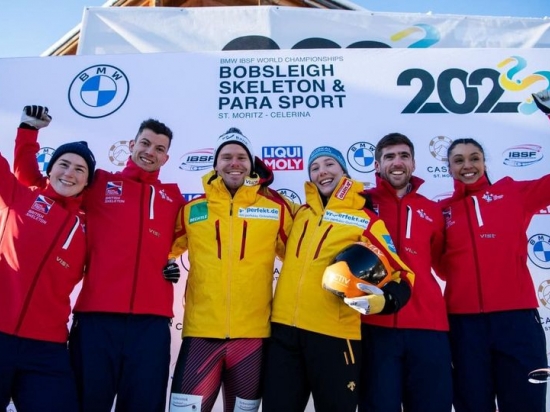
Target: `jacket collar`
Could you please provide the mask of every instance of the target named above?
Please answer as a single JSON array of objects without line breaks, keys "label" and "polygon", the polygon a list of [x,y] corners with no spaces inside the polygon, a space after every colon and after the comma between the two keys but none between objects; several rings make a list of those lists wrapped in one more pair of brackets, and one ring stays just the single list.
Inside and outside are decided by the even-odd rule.
[{"label": "jacket collar", "polygon": [[48,179],[48,184],[40,193],[47,197],[52,199],[56,202],[60,204],[63,208],[72,213],[77,214],[81,212],[80,208],[83,198],[82,193],[83,195],[84,191],[79,194],[80,195],[69,197],[63,196],[57,193],[53,188]]},{"label": "jacket collar", "polygon": [[225,185],[221,176],[217,175],[216,171],[213,170],[202,177],[203,186],[208,202],[217,203],[229,202],[233,200],[244,205],[250,205],[255,201],[257,193],[262,187],[262,179],[258,176],[246,178],[244,184],[238,189],[233,197]]},{"label": "jacket collar", "polygon": [[485,189],[490,186],[490,184],[485,173],[474,183],[470,184],[466,184],[461,181],[457,179],[454,179],[454,189],[453,198],[462,198],[471,194],[479,191]]},{"label": "jacket collar", "polygon": [[364,191],[364,183],[343,176],[339,182],[334,191],[328,199],[326,206],[324,206],[320,193],[316,186],[313,182],[308,181],[305,183],[306,203],[318,214],[323,213],[325,209],[337,210],[340,209],[346,209],[359,210],[364,208],[366,199],[362,194]]},{"label": "jacket collar", "polygon": [[[382,188],[386,192],[391,194],[396,198],[396,191],[390,183],[386,180],[381,177],[379,173],[376,173],[375,178],[376,176],[376,187]],[[413,175],[409,181],[410,189],[405,196],[412,194],[416,194],[421,185],[426,181],[420,178]]]},{"label": "jacket collar", "polygon": [[119,173],[125,177],[138,182],[150,184],[155,184],[160,183],[158,178],[160,170],[152,172],[145,171],[133,162],[132,158],[129,158],[124,169]]}]

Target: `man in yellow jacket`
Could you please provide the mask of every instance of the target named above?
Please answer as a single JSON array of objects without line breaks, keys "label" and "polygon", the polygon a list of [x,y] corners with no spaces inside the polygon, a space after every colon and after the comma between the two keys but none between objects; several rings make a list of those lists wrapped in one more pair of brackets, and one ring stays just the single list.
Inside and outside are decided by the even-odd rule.
[{"label": "man in yellow jacket", "polygon": [[[400,309],[409,300],[414,275],[395,253],[395,249],[385,225],[368,206],[362,183],[349,178],[345,159],[337,149],[323,145],[312,152],[308,162],[310,181],[305,183],[306,203],[296,213],[292,231],[288,241],[283,265],[276,289],[272,315],[272,331],[268,351],[262,410],[266,412],[298,412],[304,410],[312,393],[316,412],[355,412],[357,405],[357,391],[361,354],[360,312],[364,314],[391,313]],[[355,242],[370,243],[384,253],[393,269],[390,282],[385,285],[380,293],[355,298],[343,299],[322,288],[322,278],[325,270],[340,251]]]},{"label": "man in yellow jacket", "polygon": [[190,265],[185,296],[185,306],[181,346],[174,374],[171,391],[170,410],[177,411],[184,405],[194,405],[203,412],[211,412],[221,386],[224,385],[224,408],[226,412],[237,410],[256,411],[260,403],[260,379],[262,372],[264,339],[270,336],[270,323],[274,262],[276,255],[283,257],[285,244],[292,225],[292,215],[289,206],[282,196],[268,187],[273,180],[273,173],[259,158],[255,158],[250,140],[238,129],[232,128],[218,138],[214,159],[214,170],[203,176],[204,195],[192,200],[183,207],[176,229],[178,236],[173,247],[171,258],[175,258],[187,250]]}]

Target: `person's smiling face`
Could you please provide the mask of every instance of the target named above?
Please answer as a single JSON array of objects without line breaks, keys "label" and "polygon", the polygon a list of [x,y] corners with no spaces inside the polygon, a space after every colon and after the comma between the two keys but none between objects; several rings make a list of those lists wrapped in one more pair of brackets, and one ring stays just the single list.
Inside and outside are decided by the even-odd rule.
[{"label": "person's smiling face", "polygon": [[130,141],[129,146],[131,153],[131,158],[136,165],[148,172],[154,172],[160,169],[165,164],[169,157],[168,152],[170,141],[169,137],[165,135],[156,133],[149,129],[144,129],[135,140]]},{"label": "person's smiling face", "polygon": [[409,146],[405,144],[395,144],[397,145],[388,146],[382,149],[380,160],[375,162],[376,171],[380,174],[380,177],[388,181],[391,185],[398,193],[405,191],[415,169],[415,163]]},{"label": "person's smiling face", "polygon": [[51,186],[58,194],[66,197],[70,197],[78,195],[84,189],[88,182],[88,178],[89,172],[87,164],[83,157],[77,154],[68,152],[64,154],[57,159],[50,172],[49,177]]},{"label": "person's smiling face", "polygon": [[344,171],[339,163],[334,158],[327,156],[321,156],[311,163],[309,171],[310,179],[316,186],[322,195],[328,198],[333,192],[340,180],[344,175]]},{"label": "person's smiling face", "polygon": [[465,144],[459,143],[452,150],[449,155],[449,160],[450,172],[453,178],[458,180],[466,184],[471,184],[476,182],[486,171],[485,159],[483,153],[476,145],[469,143]]},{"label": "person's smiling face", "polygon": [[225,186],[227,187],[231,194],[235,194],[238,189],[244,184],[245,178],[251,175],[252,165],[247,151],[242,145],[229,143],[223,146],[218,153],[215,170],[219,176],[223,179]]}]

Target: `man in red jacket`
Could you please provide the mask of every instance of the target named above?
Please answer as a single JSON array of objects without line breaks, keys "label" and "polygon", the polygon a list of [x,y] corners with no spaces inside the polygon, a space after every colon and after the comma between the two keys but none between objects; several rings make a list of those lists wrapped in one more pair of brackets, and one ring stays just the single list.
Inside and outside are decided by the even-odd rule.
[{"label": "man in red jacket", "polygon": [[406,306],[395,314],[362,316],[363,367],[361,374],[359,412],[400,411],[444,412],[451,411],[452,397],[451,359],[447,333],[448,325],[445,304],[440,286],[430,270],[440,257],[443,240],[443,218],[437,205],[417,192],[423,180],[412,175],[415,169],[414,147],[410,139],[399,133],[391,133],[382,138],[377,144],[375,152],[376,188],[369,190],[375,210],[385,223],[397,249],[397,253],[416,275],[414,292]]},{"label": "man in red jacket", "polygon": [[[121,411],[164,412],[170,361],[170,323],[173,316],[173,284],[163,278],[162,274],[173,240],[176,216],[184,202],[177,184],[163,184],[158,179],[160,168],[167,162],[172,132],[165,124],[151,118],[141,124],[136,137],[129,143],[131,154],[123,171],[115,173],[97,169],[93,183],[89,186],[82,206],[87,214],[87,236],[89,257],[81,292],[75,305],[69,345],[80,398],[81,412],[110,412],[116,395],[116,410]],[[24,179],[24,170],[20,170],[18,178]]]}]

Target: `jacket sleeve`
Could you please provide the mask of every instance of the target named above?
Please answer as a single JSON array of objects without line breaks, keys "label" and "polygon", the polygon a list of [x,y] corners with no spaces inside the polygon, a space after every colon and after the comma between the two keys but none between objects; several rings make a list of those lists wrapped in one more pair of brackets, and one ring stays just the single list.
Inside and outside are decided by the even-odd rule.
[{"label": "jacket sleeve", "polygon": [[188,243],[186,231],[184,223],[184,219],[185,205],[181,207],[179,212],[177,216],[174,233],[174,240],[169,255],[169,259],[175,259],[182,255],[188,248]]},{"label": "jacket sleeve", "polygon": [[544,209],[550,206],[550,173],[537,179],[528,181],[513,181],[520,189],[521,197],[524,201],[525,207],[529,214],[529,215],[533,215],[537,213],[542,209]]},{"label": "jacket sleeve", "polygon": [[373,244],[385,253],[393,269],[392,276],[392,280],[382,287],[385,299],[385,304],[381,314],[385,314],[394,313],[400,310],[408,301],[411,295],[415,275],[401,259],[397,254],[389,233],[383,221],[371,214],[371,223],[368,228],[364,231],[363,235],[365,239]]},{"label": "jacket sleeve", "polygon": [[292,227],[294,216],[300,205],[296,204],[286,197],[280,194],[273,189],[269,189],[268,192],[269,197],[280,206],[281,213],[279,220],[279,230],[276,242],[276,254],[282,261],[284,258],[286,244]]},{"label": "jacket sleeve", "polygon": [[279,258],[283,261],[286,248],[286,244],[293,224],[293,220],[294,214],[291,208],[293,206],[287,207],[281,207],[282,215],[279,222],[280,224],[279,233],[277,237],[276,253]]},{"label": "jacket sleeve", "polygon": [[17,182],[14,175],[11,173],[10,166],[7,160],[0,154],[0,209],[2,209],[11,206],[14,196],[15,189]]},{"label": "jacket sleeve", "polygon": [[15,142],[14,157],[14,173],[16,178],[23,184],[27,186],[36,186],[42,188],[46,187],[48,179],[41,174],[39,170],[36,155],[40,148],[40,147],[37,141],[38,135],[38,130],[18,128]]}]

